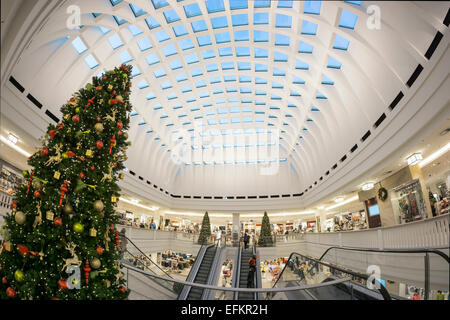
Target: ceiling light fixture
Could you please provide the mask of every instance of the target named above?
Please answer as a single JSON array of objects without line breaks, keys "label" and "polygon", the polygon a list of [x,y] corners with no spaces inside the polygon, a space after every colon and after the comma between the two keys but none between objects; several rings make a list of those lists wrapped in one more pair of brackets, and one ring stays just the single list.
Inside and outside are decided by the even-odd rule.
[{"label": "ceiling light fixture", "polygon": [[339,197],[334,200],[337,204],[338,203],[345,201],[344,200],[344,198],[343,197]]},{"label": "ceiling light fixture", "polygon": [[415,153],[413,154],[407,158],[407,161],[408,165],[415,165],[419,163],[423,158],[421,153]]},{"label": "ceiling light fixture", "polygon": [[367,183],[362,186],[362,190],[366,191],[369,190],[373,189],[374,185],[374,183]]},{"label": "ceiling light fixture", "polygon": [[359,199],[358,195],[356,195],[344,201],[326,208],[326,210],[330,210],[341,206],[351,202],[354,201],[355,201]]},{"label": "ceiling light fixture", "polygon": [[324,206],[321,206],[317,207],[317,209],[322,210],[326,207]]},{"label": "ceiling light fixture", "polygon": [[430,163],[444,154],[450,150],[450,142],[443,147],[424,159],[419,163],[419,167],[423,167]]},{"label": "ceiling light fixture", "polygon": [[3,136],[0,136],[0,141],[4,142],[6,144],[23,155],[30,158],[31,154],[19,147],[8,139]]},{"label": "ceiling light fixture", "polygon": [[155,211],[159,209],[159,207],[155,206],[149,207],[138,203],[139,200],[134,199],[130,200],[120,197],[119,200],[120,201],[126,202],[139,207],[153,211]]},{"label": "ceiling light fixture", "polygon": [[18,141],[18,137],[11,133],[8,133],[8,140],[15,145],[16,145]]}]

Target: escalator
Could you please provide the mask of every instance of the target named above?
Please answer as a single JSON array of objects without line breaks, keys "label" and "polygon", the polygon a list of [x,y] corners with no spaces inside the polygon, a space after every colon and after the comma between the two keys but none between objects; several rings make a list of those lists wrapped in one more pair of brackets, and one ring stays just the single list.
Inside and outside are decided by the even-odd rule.
[{"label": "escalator", "polygon": [[[207,284],[210,273],[212,269],[213,264],[217,249],[218,248],[214,245],[207,247],[199,268],[196,274],[193,282],[201,284]],[[203,293],[205,289],[199,288],[191,288],[187,296],[186,300],[201,300]]]},{"label": "escalator", "polygon": [[[235,282],[234,287],[243,288],[247,288],[248,275],[249,271],[249,260],[256,252],[256,246],[246,249],[240,246],[238,250],[238,258],[236,259],[239,267],[235,269],[236,274],[235,278],[236,278]],[[244,292],[236,292],[234,296],[234,300],[258,300],[259,298],[258,293]],[[257,269],[255,273],[253,283],[255,288],[261,287],[260,280],[260,272],[259,259],[257,259]]]}]

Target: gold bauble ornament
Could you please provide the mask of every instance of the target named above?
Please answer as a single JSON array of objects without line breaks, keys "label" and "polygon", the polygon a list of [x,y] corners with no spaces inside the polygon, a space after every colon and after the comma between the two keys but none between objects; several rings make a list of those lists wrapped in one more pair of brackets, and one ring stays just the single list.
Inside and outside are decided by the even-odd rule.
[{"label": "gold bauble ornament", "polygon": [[24,279],[24,273],[20,270],[16,270],[14,274],[14,277],[17,282],[22,282]]},{"label": "gold bauble ornament", "polygon": [[102,211],[104,207],[104,205],[102,201],[100,200],[96,200],[98,201],[95,201],[93,205],[96,210],[98,211]]},{"label": "gold bauble ornament", "polygon": [[65,214],[69,214],[73,213],[73,207],[68,203],[64,206],[63,210]]},{"label": "gold bauble ornament", "polygon": [[103,124],[101,123],[96,123],[94,126],[95,131],[99,133],[101,133],[104,129]]},{"label": "gold bauble ornament", "polygon": [[75,223],[73,226],[73,230],[77,233],[82,233],[84,230],[84,226],[80,223]]},{"label": "gold bauble ornament", "polygon": [[42,186],[42,184],[39,180],[35,179],[33,179],[32,183],[32,187],[37,190],[41,190]]},{"label": "gold bauble ornament", "polygon": [[97,258],[93,258],[90,262],[91,267],[94,269],[98,269],[101,265],[101,261]]},{"label": "gold bauble ornament", "polygon": [[24,224],[26,220],[26,216],[25,215],[22,211],[17,211],[19,212],[16,212],[15,216],[15,220],[17,224],[22,225]]}]

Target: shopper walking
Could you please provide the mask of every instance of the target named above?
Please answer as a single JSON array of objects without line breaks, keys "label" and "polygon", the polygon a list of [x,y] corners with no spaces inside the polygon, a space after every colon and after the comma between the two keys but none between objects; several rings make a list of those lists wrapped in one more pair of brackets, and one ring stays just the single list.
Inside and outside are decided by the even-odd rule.
[{"label": "shopper walking", "polygon": [[257,257],[258,256],[254,255],[249,259],[249,269],[247,281],[247,288],[254,288],[254,277],[256,270],[256,265]]}]

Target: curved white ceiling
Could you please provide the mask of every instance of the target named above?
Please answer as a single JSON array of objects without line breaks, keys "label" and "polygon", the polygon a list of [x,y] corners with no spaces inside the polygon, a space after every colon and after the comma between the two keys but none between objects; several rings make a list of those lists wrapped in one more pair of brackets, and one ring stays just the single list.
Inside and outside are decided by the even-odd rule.
[{"label": "curved white ceiling", "polygon": [[[12,73],[17,79],[58,117],[60,106],[92,77],[121,63],[133,64],[132,120],[129,135],[133,144],[128,153],[127,167],[138,172],[162,188],[175,194],[228,195],[246,194],[297,193],[312,184],[345,155],[383,113],[399,91],[407,88],[406,83],[418,64],[426,62],[425,54],[448,9],[447,2],[426,3],[374,1],[322,1],[170,0],[82,0],[65,2],[34,38]],[[189,134],[189,157],[177,165],[172,158],[174,132]],[[66,10],[72,4],[81,11],[81,29],[69,29],[67,23],[73,17]],[[381,12],[379,29],[369,27],[377,9]],[[277,168],[272,174],[263,174],[268,167]],[[248,137],[257,133],[257,142]]]}]

